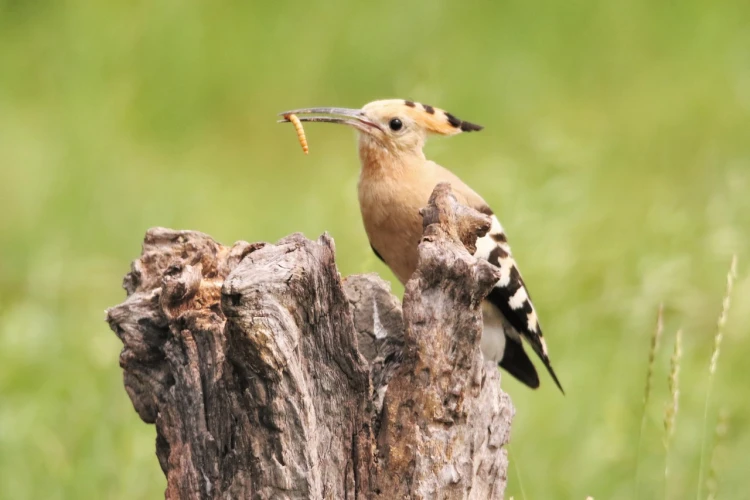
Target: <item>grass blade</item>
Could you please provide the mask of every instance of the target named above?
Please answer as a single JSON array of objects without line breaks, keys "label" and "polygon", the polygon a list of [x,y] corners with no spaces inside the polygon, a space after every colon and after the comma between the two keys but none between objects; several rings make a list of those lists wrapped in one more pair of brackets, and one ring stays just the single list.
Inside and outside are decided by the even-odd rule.
[{"label": "grass blade", "polygon": [[711,455],[711,459],[709,465],[709,472],[707,482],[708,495],[707,500],[716,500],[718,493],[718,474],[719,450],[728,430],[729,420],[727,410],[720,410],[719,417],[715,430],[714,437],[714,443]]},{"label": "grass blade", "polygon": [[714,345],[709,368],[708,386],[704,408],[703,428],[701,442],[701,447],[699,467],[699,475],[697,491],[697,499],[702,498],[704,469],[704,462],[706,442],[708,412],[714,376],[717,368],[721,345],[723,338],[724,329],[731,303],[731,296],[733,287],[737,272],[737,256],[734,255],[731,262],[730,269],[727,275],[726,290],[722,305],[722,310],[717,323],[717,330],[714,339]]},{"label": "grass blade", "polygon": [[656,354],[659,348],[661,338],[663,331],[663,311],[664,307],[662,302],[659,307],[657,315],[657,323],[651,339],[651,343],[649,353],[648,364],[640,428],[637,443],[635,471],[635,498],[638,498],[640,483],[639,467],[643,436],[645,429],[648,403],[650,398],[652,387],[652,381]]},{"label": "grass blade", "polygon": [[676,420],[679,408],[679,382],[680,362],[682,354],[682,330],[676,331],[674,350],[670,362],[670,371],[668,379],[669,392],[671,397],[665,408],[664,422],[665,432],[664,440],[665,452],[665,468],[664,472],[665,480],[665,498],[668,498],[669,458],[670,447],[675,428]]}]

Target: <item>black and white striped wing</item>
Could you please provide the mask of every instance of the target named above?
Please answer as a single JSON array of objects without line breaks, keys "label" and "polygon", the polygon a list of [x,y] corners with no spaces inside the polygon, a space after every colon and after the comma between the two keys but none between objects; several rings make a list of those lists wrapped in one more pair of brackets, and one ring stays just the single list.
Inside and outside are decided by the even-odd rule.
[{"label": "black and white striped wing", "polygon": [[538,317],[525,284],[513,256],[504,231],[499,221],[489,208],[485,206],[478,209],[492,218],[492,225],[488,234],[477,241],[477,249],[475,255],[480,258],[484,258],[492,264],[500,268],[501,276],[486,300],[499,310],[515,331],[510,333],[508,341],[520,344],[520,338],[513,338],[515,333],[526,339],[536,353],[541,359],[557,386],[564,392],[551,365]]}]

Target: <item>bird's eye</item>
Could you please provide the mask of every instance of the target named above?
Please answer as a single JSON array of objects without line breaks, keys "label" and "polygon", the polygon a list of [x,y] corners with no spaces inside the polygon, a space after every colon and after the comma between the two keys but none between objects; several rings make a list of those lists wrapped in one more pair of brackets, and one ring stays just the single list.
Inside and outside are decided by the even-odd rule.
[{"label": "bird's eye", "polygon": [[392,118],[389,123],[389,127],[394,131],[397,131],[401,129],[403,125],[401,120],[397,118]]}]

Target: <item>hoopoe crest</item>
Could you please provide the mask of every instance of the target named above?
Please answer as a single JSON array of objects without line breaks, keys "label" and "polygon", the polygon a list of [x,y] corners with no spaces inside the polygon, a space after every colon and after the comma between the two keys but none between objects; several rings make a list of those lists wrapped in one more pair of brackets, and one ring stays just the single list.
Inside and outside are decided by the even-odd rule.
[{"label": "hoopoe crest", "polygon": [[416,268],[419,243],[422,235],[422,221],[418,211],[425,206],[435,186],[441,182],[449,182],[459,202],[470,206],[492,217],[492,225],[488,234],[478,240],[475,255],[500,268],[500,277],[483,305],[484,323],[482,350],[486,358],[493,360],[517,379],[532,388],[539,387],[539,378],[535,368],[525,351],[522,340],[526,341],[540,358],[558,387],[562,388],[552,367],[537,315],[526,286],[514,259],[503,227],[484,199],[450,171],[425,158],[423,147],[429,134],[449,135],[482,130],[481,126],[462,120],[442,109],[408,100],[392,99],[371,102],[360,109],[338,108],[311,108],[286,111],[280,115],[295,114],[303,122],[321,122],[345,124],[359,131],[359,154],[361,167],[358,191],[360,208],[365,229],[373,251],[394,273],[403,284],[407,281]]}]

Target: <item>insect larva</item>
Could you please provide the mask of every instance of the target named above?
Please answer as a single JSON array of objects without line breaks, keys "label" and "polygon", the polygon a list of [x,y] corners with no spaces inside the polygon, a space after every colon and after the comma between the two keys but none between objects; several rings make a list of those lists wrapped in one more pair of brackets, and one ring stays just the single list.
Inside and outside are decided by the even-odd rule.
[{"label": "insect larva", "polygon": [[292,114],[290,114],[283,116],[287,119],[292,123],[297,133],[299,142],[305,154],[309,154],[309,149],[305,134],[302,123],[296,115]]}]

